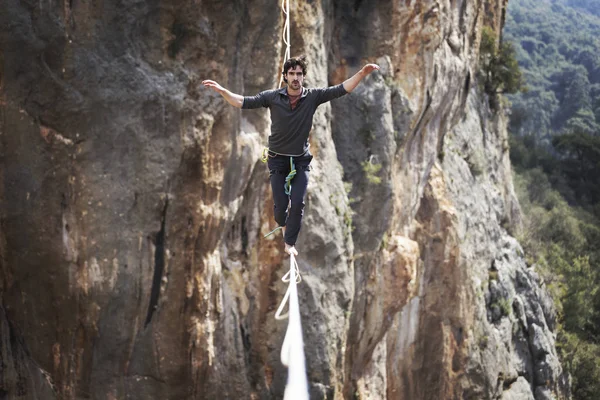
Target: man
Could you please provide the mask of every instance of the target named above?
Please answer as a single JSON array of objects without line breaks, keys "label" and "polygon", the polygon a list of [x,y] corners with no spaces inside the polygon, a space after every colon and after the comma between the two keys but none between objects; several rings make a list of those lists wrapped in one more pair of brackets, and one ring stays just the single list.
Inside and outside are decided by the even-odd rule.
[{"label": "man", "polygon": [[265,107],[270,109],[271,122],[271,135],[269,136],[268,165],[273,196],[275,219],[280,228],[286,226],[284,236],[286,253],[298,255],[295,245],[300,230],[304,206],[304,199],[308,183],[309,166],[313,157],[309,151],[308,137],[312,126],[314,113],[319,105],[349,93],[358,85],[363,78],[379,68],[376,64],[367,64],[356,74],[339,85],[326,88],[314,88],[308,89],[303,86],[307,70],[307,63],[304,56],[287,59],[284,65],[282,74],[287,86],[280,89],[264,91],[254,96],[244,96],[233,93],[211,80],[204,80],[202,84],[218,93],[230,104],[236,107],[247,109]]}]

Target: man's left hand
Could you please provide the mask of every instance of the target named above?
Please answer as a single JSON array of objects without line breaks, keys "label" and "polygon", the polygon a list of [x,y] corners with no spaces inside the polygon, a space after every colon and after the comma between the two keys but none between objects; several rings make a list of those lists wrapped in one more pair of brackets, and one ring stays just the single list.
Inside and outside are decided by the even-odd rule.
[{"label": "man's left hand", "polygon": [[365,76],[369,74],[376,70],[378,70],[381,68],[376,64],[366,64],[362,69],[362,70]]}]

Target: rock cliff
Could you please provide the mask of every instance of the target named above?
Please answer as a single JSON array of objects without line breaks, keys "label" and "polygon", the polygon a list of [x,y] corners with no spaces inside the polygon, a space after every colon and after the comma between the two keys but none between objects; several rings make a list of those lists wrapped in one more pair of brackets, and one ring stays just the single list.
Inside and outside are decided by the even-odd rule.
[{"label": "rock cliff", "polygon": [[[215,79],[234,92],[248,95],[276,87],[281,66],[283,17],[277,0],[230,1],[209,0],[40,0],[3,0],[0,15],[0,273],[0,399],[281,399],[287,373],[278,359],[286,324],[272,318],[286,288],[280,279],[288,267],[280,236],[263,238],[274,226],[266,168],[259,160],[271,124],[266,110],[239,111],[200,85],[202,79]],[[568,397],[568,384],[555,353],[556,313],[534,269],[527,265],[518,242],[511,235],[521,219],[513,190],[504,117],[491,113],[476,81],[481,26],[502,27],[507,0],[383,1],[291,0],[291,53],[309,56],[308,86],[339,84],[367,62],[378,62],[383,69],[365,79],[353,93],[318,108],[310,141],[314,157],[303,228],[297,245],[303,281],[299,286],[311,399],[547,399]]]}]

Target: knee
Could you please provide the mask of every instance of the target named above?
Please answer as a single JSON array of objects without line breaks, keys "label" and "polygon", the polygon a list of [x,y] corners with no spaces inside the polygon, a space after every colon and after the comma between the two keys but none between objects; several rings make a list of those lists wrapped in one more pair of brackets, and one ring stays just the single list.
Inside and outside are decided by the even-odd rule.
[{"label": "knee", "polygon": [[274,218],[277,223],[281,226],[285,226],[286,224],[286,220],[287,214],[285,209],[279,209],[279,208],[275,206],[274,209]]},{"label": "knee", "polygon": [[293,201],[290,207],[290,214],[298,215],[302,215],[305,205],[306,204],[303,201],[301,202],[294,203]]}]

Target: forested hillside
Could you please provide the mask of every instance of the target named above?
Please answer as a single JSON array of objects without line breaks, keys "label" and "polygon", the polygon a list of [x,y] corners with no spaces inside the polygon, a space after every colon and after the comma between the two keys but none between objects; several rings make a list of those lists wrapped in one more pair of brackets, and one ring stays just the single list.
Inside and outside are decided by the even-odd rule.
[{"label": "forested hillside", "polygon": [[600,16],[600,0],[568,0],[566,4],[576,9],[579,9],[588,12],[597,16]]},{"label": "forested hillside", "polygon": [[[504,33],[504,40],[513,42],[519,63],[524,73],[528,88],[528,92],[511,97],[512,107],[511,127],[515,133],[532,135],[546,139],[555,132],[576,129],[588,133],[598,132],[600,120],[600,39],[600,17],[585,10],[595,10],[600,14],[600,0],[560,0],[556,1],[538,0],[511,0],[509,6]],[[577,9],[568,4],[578,4]]]},{"label": "forested hillside", "polygon": [[509,96],[511,107],[511,159],[515,168],[517,189],[525,217],[525,225],[520,238],[531,262],[540,270],[558,305],[561,325],[559,340],[563,365],[573,375],[573,399],[597,399],[600,389],[600,239],[600,0],[511,0],[502,39],[512,42],[528,90]]}]

